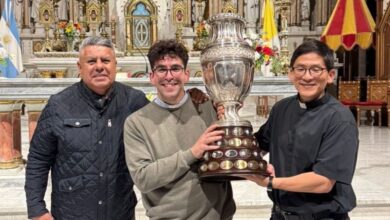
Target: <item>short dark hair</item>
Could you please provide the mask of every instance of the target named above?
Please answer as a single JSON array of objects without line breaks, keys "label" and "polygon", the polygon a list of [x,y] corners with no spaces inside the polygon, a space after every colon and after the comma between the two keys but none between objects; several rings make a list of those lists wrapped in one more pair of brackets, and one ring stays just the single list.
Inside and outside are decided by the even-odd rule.
[{"label": "short dark hair", "polygon": [[290,67],[293,67],[294,63],[295,63],[296,59],[302,55],[310,53],[315,53],[322,57],[326,67],[328,71],[332,69],[334,69],[334,62],[333,51],[324,43],[318,40],[314,39],[309,39],[304,41],[301,45],[297,47],[292,56],[290,62]]},{"label": "short dark hair", "polygon": [[157,60],[161,60],[162,59],[166,56],[174,57],[178,57],[183,61],[184,67],[185,68],[186,68],[188,61],[189,57],[188,55],[188,51],[182,43],[180,43],[173,39],[169,39],[171,40],[161,40],[153,44],[151,48],[149,50],[147,56],[152,69],[154,68],[154,65]]}]

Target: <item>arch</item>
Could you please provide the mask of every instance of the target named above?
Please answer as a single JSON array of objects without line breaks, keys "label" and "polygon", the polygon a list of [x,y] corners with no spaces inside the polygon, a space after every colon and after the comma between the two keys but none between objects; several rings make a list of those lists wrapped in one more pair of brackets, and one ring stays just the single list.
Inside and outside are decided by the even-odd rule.
[{"label": "arch", "polygon": [[150,47],[157,39],[157,7],[153,1],[149,0],[128,0],[124,8],[124,12],[126,31],[126,54],[133,54],[137,53],[142,55],[142,54],[147,52]]}]

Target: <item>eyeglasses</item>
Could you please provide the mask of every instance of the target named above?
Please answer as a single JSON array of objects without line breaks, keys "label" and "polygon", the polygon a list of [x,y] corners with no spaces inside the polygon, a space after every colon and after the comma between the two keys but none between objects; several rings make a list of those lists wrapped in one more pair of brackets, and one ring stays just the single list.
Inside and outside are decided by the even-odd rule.
[{"label": "eyeglasses", "polygon": [[312,66],[308,68],[305,68],[301,66],[297,66],[299,67],[292,67],[291,69],[295,74],[296,76],[301,77],[305,75],[308,69],[310,75],[314,77],[319,77],[323,72],[323,71],[327,69],[328,68],[324,68],[316,66]]},{"label": "eyeglasses", "polygon": [[159,77],[165,77],[169,71],[171,75],[176,77],[181,75],[183,73],[184,67],[180,66],[174,66],[170,69],[168,69],[164,67],[158,67],[153,70]]}]

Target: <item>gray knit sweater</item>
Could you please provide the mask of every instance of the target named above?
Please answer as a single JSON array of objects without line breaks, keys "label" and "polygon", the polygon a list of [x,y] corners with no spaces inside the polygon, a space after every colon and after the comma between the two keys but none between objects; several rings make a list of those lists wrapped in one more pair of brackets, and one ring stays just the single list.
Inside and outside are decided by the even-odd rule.
[{"label": "gray knit sweater", "polygon": [[229,182],[217,182],[211,183],[199,181],[197,173],[197,160],[192,154],[190,149],[207,127],[216,120],[216,114],[210,102],[201,104],[197,110],[189,98],[184,105],[177,109],[165,109],[152,102],[127,118],[124,128],[124,136],[126,159],[129,170],[135,184],[142,193],[143,204],[146,210],[146,215],[151,219],[182,219],[191,220],[208,219],[213,220],[224,219],[231,219],[235,211],[235,204],[233,199],[231,186]]}]

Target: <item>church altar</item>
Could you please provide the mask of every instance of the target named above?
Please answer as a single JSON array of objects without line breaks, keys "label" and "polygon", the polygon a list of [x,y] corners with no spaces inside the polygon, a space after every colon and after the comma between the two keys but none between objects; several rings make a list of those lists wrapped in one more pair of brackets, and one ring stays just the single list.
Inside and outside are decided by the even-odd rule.
[{"label": "church altar", "polygon": [[[14,79],[0,79],[0,101],[22,101],[47,100],[50,96],[59,92],[74,83],[80,80],[77,78],[31,78],[27,79],[23,78],[16,78]],[[293,95],[297,92],[286,76],[272,77],[263,77],[259,76],[254,78],[253,84],[251,89],[250,96],[270,95],[287,96]],[[151,85],[148,78],[124,78],[118,77],[117,81],[140,90],[147,94],[151,94],[155,95],[156,93],[155,87]],[[201,77],[191,77],[190,81],[186,84],[186,88],[193,88],[195,87],[205,91],[203,81]]]},{"label": "church altar", "polygon": [[[27,114],[28,120],[28,131],[30,140],[34,132],[42,110],[46,104],[50,96],[59,92],[65,88],[79,81],[79,78],[17,78],[9,79],[0,77],[0,133],[7,138],[10,142],[0,148],[7,150],[13,154],[9,155],[0,155],[0,169],[7,169],[16,168],[24,164],[23,156],[21,150],[21,114]],[[266,96],[270,95],[281,96],[288,96],[296,93],[295,89],[286,76],[280,76],[278,77],[255,77],[249,96],[245,101],[244,107],[253,106],[257,106],[257,96]],[[147,95],[156,95],[156,91],[155,87],[151,85],[148,78],[132,78],[118,77],[117,81],[143,91]],[[191,77],[190,81],[186,85],[186,89],[195,87],[205,91],[202,77]],[[7,156],[7,158],[2,157]]]}]

